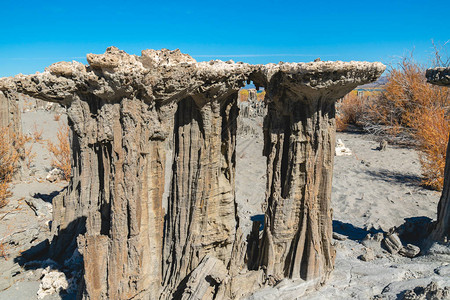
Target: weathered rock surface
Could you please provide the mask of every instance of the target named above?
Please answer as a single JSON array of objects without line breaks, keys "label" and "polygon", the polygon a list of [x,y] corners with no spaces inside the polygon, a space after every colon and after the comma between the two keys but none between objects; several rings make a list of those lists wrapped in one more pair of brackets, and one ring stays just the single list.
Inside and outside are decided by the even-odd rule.
[{"label": "weathered rock surface", "polygon": [[426,72],[427,81],[430,83],[437,85],[446,86],[450,86],[450,69],[448,66],[447,68],[443,67],[439,67],[432,69],[428,69]]},{"label": "weathered rock surface", "polygon": [[441,288],[434,282],[432,282],[425,287],[421,286],[417,287],[412,290],[409,290],[404,293],[401,299],[404,300],[437,300],[450,299],[450,288],[448,287]]},{"label": "weathered rock surface", "polygon": [[352,155],[352,151],[348,148],[345,145],[342,141],[343,140],[338,139],[336,142],[335,151],[335,156],[350,156]]},{"label": "weathered rock surface", "polygon": [[375,254],[373,250],[374,249],[369,248],[365,248],[364,251],[364,253],[360,256],[358,258],[363,261],[367,261],[365,262],[371,261],[375,259]]},{"label": "weathered rock surface", "polygon": [[[442,194],[440,201],[438,205],[438,213],[437,222],[435,227],[432,233],[432,239],[439,242],[450,243],[450,139],[447,147],[446,160],[444,175],[444,184]],[[427,81],[433,84],[450,87],[450,67],[445,68],[439,67],[441,68],[429,69],[426,72]]]},{"label": "weathered rock surface", "polygon": [[267,158],[266,208],[264,234],[260,245],[259,265],[265,269],[266,276],[274,278],[276,282],[283,278],[310,280],[314,279],[322,285],[333,268],[335,251],[332,246],[331,183],[335,141],[335,101],[359,84],[354,79],[364,81],[373,79],[363,63],[317,62],[305,64],[287,64],[268,65],[261,70],[264,77],[252,79],[256,85],[265,87],[268,109],[264,124],[264,154]]},{"label": "weathered rock surface", "polygon": [[420,253],[420,248],[417,246],[411,244],[407,244],[407,245],[403,247],[399,250],[399,254],[400,254],[407,257],[412,258],[416,256]]},{"label": "weathered rock surface", "polygon": [[[54,236],[51,246],[51,256],[61,261],[68,258],[77,247],[84,259],[84,299],[169,299],[179,294],[186,299],[238,299],[267,283],[275,283],[284,278],[309,280],[312,285],[323,284],[332,269],[335,253],[331,243],[332,238],[330,196],[334,149],[335,116],[334,101],[359,85],[376,80],[385,68],[381,63],[349,62],[286,63],[262,65],[215,61],[198,63],[188,55],[168,50],[144,50],[141,56],[129,55],[112,46],[102,55],[87,54],[88,66],[75,62],[62,62],[51,65],[44,73],[0,79],[0,90],[16,90],[43,100],[67,105],[73,155],[72,181],[66,191],[53,199],[54,218],[52,228]],[[265,86],[268,112],[264,122],[265,149],[264,154],[267,158],[267,192],[264,235],[253,237],[252,255],[246,256],[246,242],[241,232],[236,211],[235,188],[237,93],[246,80],[253,80],[257,86]],[[173,153],[171,183],[167,206],[163,202],[167,143],[173,135]]]},{"label": "weathered rock surface", "polygon": [[383,244],[386,248],[391,254],[395,254],[403,247],[402,243],[400,239],[396,233],[391,233],[393,234],[387,234],[383,241]]},{"label": "weathered rock surface", "polygon": [[186,285],[179,288],[183,291],[181,295],[176,295],[173,297],[185,300],[190,300],[213,299],[215,297],[219,299],[223,298],[225,293],[225,284],[228,279],[227,270],[224,264],[218,259],[207,254],[194,270],[187,278]]},{"label": "weathered rock surface", "polygon": [[54,182],[63,178],[63,174],[61,170],[56,168],[55,168],[50,171],[49,172],[46,177],[46,180],[50,182]]},{"label": "weathered rock surface", "polygon": [[64,273],[58,271],[50,270],[50,267],[47,267],[43,272],[41,281],[37,295],[38,299],[43,299],[47,296],[52,294],[57,293],[63,290],[67,290],[69,287],[69,283],[66,278]]},{"label": "weathered rock surface", "polygon": [[14,92],[14,90],[8,90],[4,91],[0,91],[0,128],[4,128],[9,127],[12,133],[21,133],[21,113],[19,107],[19,99],[17,93]]},{"label": "weathered rock surface", "polygon": [[247,101],[239,101],[240,116],[247,118],[264,117],[266,114],[265,104],[264,101],[259,101],[257,98],[257,91],[254,89],[249,89],[248,92],[249,92],[248,99]]}]

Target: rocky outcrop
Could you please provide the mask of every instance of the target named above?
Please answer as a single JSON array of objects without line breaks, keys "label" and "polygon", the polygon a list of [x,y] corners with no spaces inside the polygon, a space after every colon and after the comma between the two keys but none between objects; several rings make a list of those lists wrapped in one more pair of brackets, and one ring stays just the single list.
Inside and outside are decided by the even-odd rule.
[{"label": "rocky outcrop", "polygon": [[427,81],[428,82],[432,84],[443,86],[450,86],[450,67],[436,67],[438,68],[429,69],[426,71],[426,75]]},{"label": "rocky outcrop", "polygon": [[399,299],[406,300],[419,300],[450,299],[450,287],[445,287],[441,288],[437,283],[432,281],[426,287],[420,286],[413,288],[415,289],[405,291]]},{"label": "rocky outcrop", "polygon": [[391,233],[393,234],[387,234],[385,238],[383,239],[383,243],[385,247],[391,254],[395,254],[398,253],[403,246],[401,241],[397,234],[395,233]]},{"label": "rocky outcrop", "polygon": [[[444,174],[444,182],[442,194],[438,205],[437,220],[435,227],[432,233],[432,240],[434,240],[447,243],[450,242],[450,140],[447,149],[446,158],[446,162]],[[444,86],[450,86],[450,68],[441,68],[429,69],[426,72],[427,81],[433,84]]]},{"label": "rocky outcrop", "polygon": [[[257,65],[220,61],[198,62],[176,50],[144,50],[141,56],[129,55],[112,46],[102,55],[87,54],[88,65],[64,62],[53,64],[43,73],[0,80],[0,90],[16,90],[40,99],[67,105],[73,156],[72,180],[66,191],[54,199],[53,239],[50,252],[55,259],[66,259],[77,247],[84,258],[84,299],[170,299],[175,296],[184,299],[238,299],[267,283],[274,283],[283,278],[314,280],[319,284],[324,282],[333,267],[334,253],[332,242],[330,199],[334,144],[334,102],[358,85],[373,81],[385,70],[383,64],[356,62],[328,62]],[[248,79],[265,88],[268,112],[264,122],[265,146],[268,168],[267,194],[264,233],[262,239],[253,233],[251,253],[247,254],[247,243],[240,230],[235,197],[236,134],[238,113],[237,96],[239,90]],[[168,203],[163,203],[166,171],[172,172]],[[166,170],[166,143],[173,140],[171,170]]]}]

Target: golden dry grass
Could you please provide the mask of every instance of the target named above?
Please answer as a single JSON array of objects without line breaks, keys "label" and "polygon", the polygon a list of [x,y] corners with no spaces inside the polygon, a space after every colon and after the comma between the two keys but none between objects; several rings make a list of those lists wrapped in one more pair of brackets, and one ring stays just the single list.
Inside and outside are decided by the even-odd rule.
[{"label": "golden dry grass", "polygon": [[350,124],[356,125],[360,125],[363,116],[367,110],[367,97],[359,97],[355,92],[351,92],[343,98],[337,102],[336,107],[337,107],[336,118],[336,131],[345,131]]},{"label": "golden dry grass", "polygon": [[61,125],[58,130],[57,135],[57,140],[58,140],[57,144],[54,144],[50,141],[47,142],[49,151],[51,152],[53,156],[52,163],[52,167],[59,169],[63,172],[65,181],[69,181],[71,176],[71,154],[69,138],[70,129],[68,125]]},{"label": "golden dry grass", "polygon": [[438,190],[442,189],[447,146],[449,130],[449,116],[450,92],[448,88],[427,84],[425,76],[425,68],[417,63],[410,57],[405,59],[399,64],[399,68],[390,72],[386,86],[386,90],[380,100],[378,107],[383,122],[389,123],[394,131],[397,131],[404,127],[412,129],[413,138],[419,142],[420,158],[423,175],[423,184],[430,187]]},{"label": "golden dry grass", "polygon": [[43,128],[41,128],[39,129],[36,123],[34,123],[32,135],[33,135],[33,138],[35,142],[39,142],[42,141]]},{"label": "golden dry grass", "polygon": [[240,102],[243,102],[248,101],[249,93],[249,91],[245,89],[241,89],[239,92],[239,98]]},{"label": "golden dry grass", "polygon": [[433,189],[440,190],[443,188],[444,176],[444,172],[446,157],[447,142],[449,137],[450,127],[450,120],[445,108],[439,107],[424,107],[417,119],[415,123],[416,135],[415,135],[420,144],[420,158],[423,174],[423,184]]},{"label": "golden dry grass", "polygon": [[442,189],[447,146],[450,127],[450,89],[433,85],[426,82],[425,72],[426,68],[415,62],[412,55],[401,60],[396,67],[391,69],[387,76],[387,82],[384,87],[385,89],[381,94],[368,97],[356,97],[356,90],[352,92],[337,103],[336,126],[338,131],[346,130],[349,124],[360,125],[366,128],[375,128],[377,132],[383,132],[391,137],[407,134],[418,147],[423,177],[423,184],[431,188],[438,190]]},{"label": "golden dry grass", "polygon": [[[249,91],[245,89],[241,89],[239,92],[239,101],[242,102],[248,101],[249,95]],[[257,92],[257,100],[260,101],[264,101],[264,100],[266,93],[265,91],[259,91],[261,92]]]},{"label": "golden dry grass", "polygon": [[31,140],[27,137],[20,134],[16,134],[11,131],[9,127],[5,128],[0,128],[0,207],[7,205],[7,198],[11,195],[10,190],[10,184],[21,160],[34,159],[29,157],[32,156],[31,147],[28,148],[24,145]]},{"label": "golden dry grass", "polygon": [[264,91],[257,93],[257,100],[260,101],[264,101],[266,93],[265,90]]}]

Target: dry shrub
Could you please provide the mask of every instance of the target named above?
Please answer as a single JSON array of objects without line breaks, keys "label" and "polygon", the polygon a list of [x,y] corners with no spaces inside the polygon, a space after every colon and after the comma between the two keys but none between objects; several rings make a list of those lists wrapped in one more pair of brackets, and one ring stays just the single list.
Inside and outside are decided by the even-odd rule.
[{"label": "dry shrub", "polygon": [[424,107],[421,115],[419,116],[415,125],[416,133],[416,137],[420,144],[420,160],[423,172],[423,184],[433,189],[440,190],[443,188],[445,162],[446,158],[447,141],[448,141],[450,129],[450,119],[445,108],[439,107]]},{"label": "dry shrub", "polygon": [[249,93],[249,91],[245,89],[241,89],[239,92],[239,96],[240,102],[243,102],[248,101]]},{"label": "dry shrub", "polygon": [[61,116],[62,115],[56,114],[54,116],[54,121],[59,121]]},{"label": "dry shrub", "polygon": [[414,142],[411,144],[417,144],[420,151],[420,158],[423,174],[423,184],[434,189],[442,189],[447,144],[449,131],[449,115],[450,93],[448,88],[431,85],[426,82],[425,72],[426,68],[415,62],[412,56],[408,56],[401,61],[395,69],[391,69],[388,74],[384,93],[369,104],[368,115],[372,125],[383,126],[385,131],[392,136],[406,133]]},{"label": "dry shrub", "polygon": [[53,154],[52,167],[59,169],[63,172],[65,181],[69,181],[71,176],[71,153],[69,139],[70,127],[65,125],[59,127],[57,134],[57,138],[58,140],[57,144],[54,144],[50,141],[47,142],[49,151]]},{"label": "dry shrub", "polygon": [[34,130],[32,134],[33,136],[34,141],[37,142],[42,141],[43,128],[39,129],[38,128],[38,127],[36,123],[34,123],[33,130]]},{"label": "dry shrub", "polygon": [[8,260],[7,252],[6,249],[7,247],[5,243],[0,243],[0,257],[6,259],[4,260]]},{"label": "dry shrub", "polygon": [[24,162],[27,168],[30,169],[36,157],[36,153],[34,152],[33,151],[33,144],[31,144],[29,145],[24,147],[22,151],[21,158]]},{"label": "dry shrub", "polygon": [[264,101],[266,93],[265,90],[264,91],[258,92],[257,95],[257,100],[260,101]]},{"label": "dry shrub", "polygon": [[36,156],[36,155],[37,154],[32,152],[33,145],[31,144],[27,146],[27,143],[31,142],[32,138],[28,136],[20,134],[13,133],[12,135],[13,141],[13,146],[15,150],[18,154],[21,161],[25,161],[28,167],[30,166]]},{"label": "dry shrub", "polygon": [[426,83],[425,72],[426,68],[415,62],[412,56],[408,56],[399,63],[396,69],[391,69],[387,77],[387,82],[385,86],[385,90],[377,100],[372,105],[370,109],[373,120],[381,124],[387,125],[390,134],[394,135],[406,128],[415,128],[418,118],[420,118],[425,108],[436,107],[444,107],[448,104],[449,96],[448,89]]},{"label": "dry shrub", "polygon": [[365,115],[367,110],[368,100],[368,96],[358,96],[355,90],[347,95],[336,103],[336,127],[337,131],[345,131],[349,124],[361,126]]},{"label": "dry shrub", "polygon": [[389,108],[381,111],[385,117],[384,122],[389,122],[393,130],[398,131],[402,128],[410,128],[414,139],[419,142],[420,158],[423,174],[423,184],[435,189],[442,189],[444,173],[446,150],[448,140],[449,128],[448,106],[450,103],[450,93],[448,88],[427,84],[425,76],[425,68],[416,63],[411,57],[403,60],[397,70],[392,70],[389,75],[385,93],[381,99],[384,105],[378,108]]},{"label": "dry shrub", "polygon": [[34,160],[36,155],[32,150],[33,145],[27,145],[31,140],[31,138],[20,133],[15,133],[8,127],[4,128],[0,128],[0,207],[7,205],[7,198],[11,195],[10,190],[10,184],[16,171],[18,170],[23,162],[24,162],[28,168]]},{"label": "dry shrub", "polygon": [[0,207],[6,206],[7,202],[7,198],[11,195],[9,188],[10,183],[17,168],[19,163],[20,155],[16,150],[15,146],[17,146],[14,135],[8,127],[6,128],[0,128]]},{"label": "dry shrub", "polygon": [[7,203],[7,199],[11,194],[9,190],[9,185],[11,181],[14,174],[15,170],[19,157],[19,155],[15,152],[11,146],[12,144],[12,139],[7,128],[0,131],[0,207],[4,207]]},{"label": "dry shrub", "polygon": [[450,67],[450,55],[449,55],[447,46],[450,45],[450,39],[443,43],[437,42],[436,42],[432,39],[433,48],[434,48],[433,66],[436,67]]}]

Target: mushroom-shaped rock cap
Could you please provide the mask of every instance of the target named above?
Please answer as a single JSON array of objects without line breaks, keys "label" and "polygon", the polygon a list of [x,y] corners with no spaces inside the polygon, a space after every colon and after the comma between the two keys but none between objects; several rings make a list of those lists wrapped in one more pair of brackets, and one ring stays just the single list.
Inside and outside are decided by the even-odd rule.
[{"label": "mushroom-shaped rock cap", "polygon": [[450,67],[437,67],[439,68],[428,69],[426,72],[426,77],[428,82],[437,85],[446,86],[450,86]]},{"label": "mushroom-shaped rock cap", "polygon": [[376,62],[373,63],[353,61],[349,62],[335,61],[318,61],[307,63],[285,63],[261,65],[259,73],[255,74],[253,79],[256,85],[261,86],[265,86],[270,90],[277,90],[286,89],[298,96],[303,96],[307,98],[324,96],[331,100],[335,100],[340,98],[357,86],[375,81],[384,71],[386,67],[382,63]]},{"label": "mushroom-shaped rock cap", "polygon": [[86,66],[78,62],[59,62],[48,67],[44,72],[31,75],[18,75],[13,78],[0,80],[0,90],[14,88],[21,92],[44,100],[57,102],[68,105],[77,98],[102,99],[108,102],[117,102],[124,98],[133,99],[140,99],[147,102],[158,101],[178,101],[185,97],[202,94],[206,98],[210,97],[225,96],[243,86],[245,81],[254,80],[255,84],[276,90],[280,88],[286,89],[298,95],[325,96],[329,99],[338,99],[356,86],[377,80],[386,67],[380,63],[356,62],[337,62],[285,63],[262,65],[253,65],[215,60],[207,62],[196,62],[192,57],[177,50],[143,50],[141,56],[131,55],[115,47],[109,47],[104,54],[87,54],[88,65]]}]

